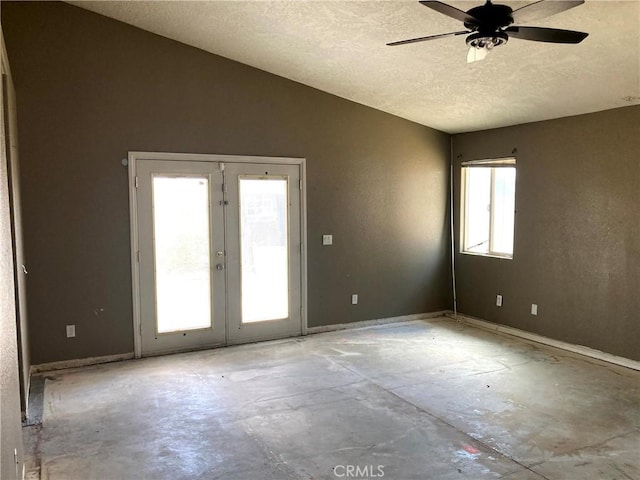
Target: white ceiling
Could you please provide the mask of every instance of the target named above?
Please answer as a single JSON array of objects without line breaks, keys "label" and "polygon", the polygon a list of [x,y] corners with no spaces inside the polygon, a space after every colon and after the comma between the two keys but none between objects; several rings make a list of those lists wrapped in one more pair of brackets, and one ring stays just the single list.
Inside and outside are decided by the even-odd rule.
[{"label": "white ceiling", "polygon": [[[449,133],[471,131],[598,111],[640,103],[640,1],[589,0],[583,5],[537,22],[532,25],[583,31],[591,35],[579,45],[559,45],[511,39],[508,44],[493,51],[486,60],[467,65],[465,37],[461,36],[389,48],[385,43],[415,37],[461,30],[461,24],[414,1],[298,1],[146,1],[70,1],[75,5],[202,49]],[[449,1],[451,5],[465,11],[483,2]],[[530,2],[497,0],[515,9]]]}]

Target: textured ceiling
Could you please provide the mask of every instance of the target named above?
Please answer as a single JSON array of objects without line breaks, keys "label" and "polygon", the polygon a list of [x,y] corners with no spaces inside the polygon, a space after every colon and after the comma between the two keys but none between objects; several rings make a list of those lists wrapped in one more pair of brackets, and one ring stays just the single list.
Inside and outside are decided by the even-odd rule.
[{"label": "textured ceiling", "polygon": [[[158,2],[122,1],[70,1],[75,5],[202,49],[443,131],[454,133],[492,128],[591,112],[640,103],[640,1],[589,0],[583,5],[537,22],[532,25],[584,31],[591,35],[579,45],[549,44],[512,39],[507,44],[493,51],[486,60],[467,65],[465,37],[461,36],[395,47],[385,46],[390,41],[460,30],[461,24],[413,1],[299,1],[180,1]],[[451,5],[466,11],[480,2],[450,1]],[[530,2],[503,0],[514,9]]]}]

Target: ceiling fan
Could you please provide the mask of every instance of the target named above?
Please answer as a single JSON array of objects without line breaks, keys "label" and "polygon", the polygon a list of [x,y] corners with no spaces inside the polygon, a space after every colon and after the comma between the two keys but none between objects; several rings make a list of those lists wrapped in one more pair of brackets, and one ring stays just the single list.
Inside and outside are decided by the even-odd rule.
[{"label": "ceiling fan", "polygon": [[491,50],[506,43],[510,37],[526,40],[543,42],[573,44],[579,43],[587,37],[589,33],[560,29],[511,25],[516,22],[520,23],[541,19],[581,5],[585,0],[540,0],[515,10],[506,5],[494,4],[489,0],[483,5],[475,7],[465,12],[442,2],[433,0],[423,0],[419,3],[436,11],[462,22],[466,30],[415,38],[388,43],[388,47],[468,34],[466,42],[469,47],[467,58],[468,63],[484,59]]}]

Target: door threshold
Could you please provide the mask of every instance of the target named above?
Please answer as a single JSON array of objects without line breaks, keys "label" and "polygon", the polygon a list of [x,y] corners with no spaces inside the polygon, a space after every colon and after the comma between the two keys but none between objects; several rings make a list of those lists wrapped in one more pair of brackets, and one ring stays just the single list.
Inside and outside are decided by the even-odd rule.
[{"label": "door threshold", "polygon": [[141,358],[145,358],[168,355],[174,354],[196,352],[206,350],[210,350],[227,347],[261,343],[266,342],[271,342],[279,340],[285,340],[291,338],[303,336],[300,332],[270,337],[265,337],[232,341],[225,343],[219,343],[207,345],[199,347],[190,347],[178,349],[174,349],[147,353],[143,353]]},{"label": "door threshold", "polygon": [[226,346],[225,342],[205,345],[193,347],[193,346],[182,348],[173,349],[157,351],[145,353],[143,352],[140,358],[146,358],[151,357],[168,355],[182,353],[186,353],[193,352],[218,348]]},{"label": "door threshold", "polygon": [[246,344],[259,343],[271,341],[278,340],[286,339],[294,337],[302,336],[302,332],[291,333],[282,335],[283,334],[270,337],[260,337],[250,338],[235,340],[231,340],[227,342],[227,346],[241,345]]}]

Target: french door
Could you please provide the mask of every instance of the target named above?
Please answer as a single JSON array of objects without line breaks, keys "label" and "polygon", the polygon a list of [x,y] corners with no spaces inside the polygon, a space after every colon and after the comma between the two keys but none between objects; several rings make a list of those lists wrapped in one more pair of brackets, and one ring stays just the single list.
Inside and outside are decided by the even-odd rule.
[{"label": "french door", "polygon": [[157,154],[158,160],[148,153],[141,159],[130,153],[132,188],[132,219],[134,256],[134,315],[137,326],[136,355],[146,355],[285,337],[302,333],[302,302],[303,294],[301,165],[291,164],[214,161],[218,156],[206,156],[208,161],[195,161],[189,156],[166,159],[170,154]]},{"label": "french door", "polygon": [[298,166],[231,163],[225,166],[225,202],[228,300],[228,342],[234,343],[283,337],[301,332],[301,218],[300,214],[301,202],[300,174]]}]

